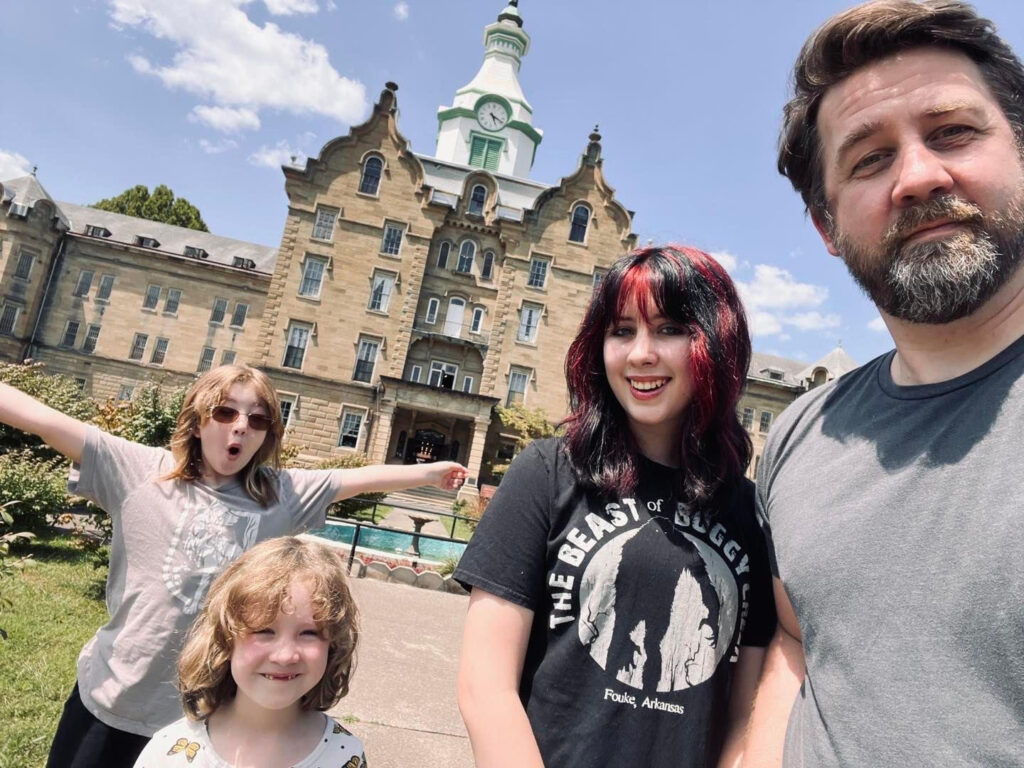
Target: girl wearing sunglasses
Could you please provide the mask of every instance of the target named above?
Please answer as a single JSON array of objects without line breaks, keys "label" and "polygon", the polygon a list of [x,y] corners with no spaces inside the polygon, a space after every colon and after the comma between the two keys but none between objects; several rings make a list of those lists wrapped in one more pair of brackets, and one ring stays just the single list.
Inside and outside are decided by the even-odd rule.
[{"label": "girl wearing sunglasses", "polygon": [[175,664],[184,636],[203,602],[208,587],[225,566],[259,541],[322,526],[330,503],[372,491],[392,491],[422,485],[457,488],[467,471],[455,462],[409,465],[380,465],[340,470],[281,469],[280,458],[283,433],[280,404],[270,380],[262,372],[244,365],[228,365],[206,372],[187,392],[169,450],[144,446],[110,435],[48,407],[16,389],[0,383],[0,422],[36,435],[74,462],[69,481],[70,492],[94,501],[112,516],[113,530],[106,594],[110,619],[84,647],[79,657],[77,684],[68,699],[50,752],[49,767],[132,766],[151,735],[181,716],[180,698],[175,685]]}]

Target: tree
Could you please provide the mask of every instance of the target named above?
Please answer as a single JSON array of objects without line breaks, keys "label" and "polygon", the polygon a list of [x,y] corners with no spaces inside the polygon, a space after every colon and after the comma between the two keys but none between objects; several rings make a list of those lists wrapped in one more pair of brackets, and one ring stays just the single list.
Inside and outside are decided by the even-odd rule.
[{"label": "tree", "polygon": [[528,409],[519,402],[507,407],[497,406],[495,409],[499,418],[504,426],[515,432],[517,436],[517,453],[534,440],[549,437],[555,435],[555,429],[547,420],[544,412],[541,408]]},{"label": "tree", "polygon": [[146,185],[137,185],[112,198],[104,199],[90,206],[98,209],[170,224],[206,232],[209,231],[197,207],[182,197],[175,198],[173,191],[165,185],[156,186],[151,195]]},{"label": "tree", "polygon": [[[9,384],[49,406],[81,421],[91,421],[97,410],[91,400],[82,396],[81,388],[72,378],[61,375],[47,375],[43,363],[30,362],[23,364],[13,364],[0,363],[0,381]],[[0,454],[18,450],[26,449],[38,458],[48,460],[60,457],[59,453],[45,445],[41,439],[0,423]]]}]

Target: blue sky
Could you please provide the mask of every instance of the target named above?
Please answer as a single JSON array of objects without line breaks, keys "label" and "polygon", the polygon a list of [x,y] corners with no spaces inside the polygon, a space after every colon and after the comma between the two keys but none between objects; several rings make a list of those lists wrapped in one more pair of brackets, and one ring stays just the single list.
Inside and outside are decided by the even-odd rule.
[{"label": "blue sky", "polygon": [[[400,129],[418,153],[434,153],[437,107],[450,104],[456,89],[471,80],[482,60],[482,30],[503,8],[497,0],[38,0],[4,4],[0,40],[6,66],[0,120],[0,179],[12,178],[37,165],[39,179],[56,199],[86,205],[137,184],[166,184],[199,207],[212,232],[277,246],[287,209],[280,164],[291,155],[316,155],[323,144],[365,118],[387,79],[399,83]],[[839,341],[858,362],[865,362],[891,345],[874,309],[850,281],[840,261],[828,256],[793,190],[775,171],[776,135],[792,62],[805,37],[830,14],[851,4],[832,0],[645,0],[521,0],[520,10],[533,41],[519,77],[543,134],[531,178],[550,184],[573,172],[595,122],[601,125],[605,175],[624,205],[635,212],[634,229],[642,242],[690,242],[721,256],[741,287],[755,331],[754,349],[809,361],[826,354]],[[1024,52],[1024,4],[1016,0],[986,0],[975,5],[1019,52]]]}]

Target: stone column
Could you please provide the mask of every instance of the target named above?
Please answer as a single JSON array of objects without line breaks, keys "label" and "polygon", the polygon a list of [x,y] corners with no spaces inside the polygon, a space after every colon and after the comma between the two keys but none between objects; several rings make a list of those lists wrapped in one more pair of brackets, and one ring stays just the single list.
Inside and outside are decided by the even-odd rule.
[{"label": "stone column", "polygon": [[388,449],[394,416],[394,407],[384,407],[378,414],[373,428],[372,439],[368,446],[367,454],[371,464],[385,464],[388,458]]},{"label": "stone column", "polygon": [[474,421],[472,442],[466,466],[469,471],[469,476],[458,493],[458,499],[476,499],[479,495],[479,478],[482,465],[484,446],[490,423],[490,417],[476,417]]}]

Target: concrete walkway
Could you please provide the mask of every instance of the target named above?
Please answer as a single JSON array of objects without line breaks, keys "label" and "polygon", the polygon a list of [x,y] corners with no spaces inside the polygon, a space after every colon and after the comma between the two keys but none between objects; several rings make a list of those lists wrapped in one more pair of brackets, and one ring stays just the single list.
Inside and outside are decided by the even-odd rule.
[{"label": "concrete walkway", "polygon": [[459,645],[468,597],[353,577],[350,584],[363,617],[356,669],[349,694],[331,712],[363,741],[369,766],[378,768],[474,768],[470,745],[457,708],[455,689]]}]

